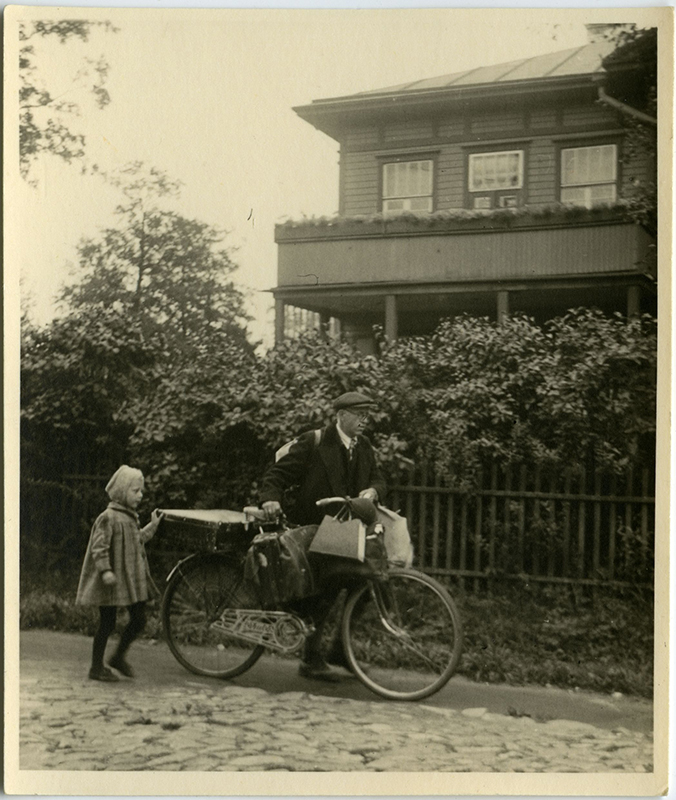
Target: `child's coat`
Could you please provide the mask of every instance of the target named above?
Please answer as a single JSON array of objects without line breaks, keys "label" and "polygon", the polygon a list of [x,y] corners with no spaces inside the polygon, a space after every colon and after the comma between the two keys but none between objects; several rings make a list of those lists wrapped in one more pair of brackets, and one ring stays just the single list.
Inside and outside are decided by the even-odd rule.
[{"label": "child's coat", "polygon": [[[152,537],[154,530],[151,524],[140,530],[136,513],[113,500],[94,523],[83,564],[76,599],[76,603],[101,606],[126,606],[146,600],[159,593],[150,575],[144,545]],[[105,586],[100,575],[107,570],[112,570],[118,580],[114,586]]]}]

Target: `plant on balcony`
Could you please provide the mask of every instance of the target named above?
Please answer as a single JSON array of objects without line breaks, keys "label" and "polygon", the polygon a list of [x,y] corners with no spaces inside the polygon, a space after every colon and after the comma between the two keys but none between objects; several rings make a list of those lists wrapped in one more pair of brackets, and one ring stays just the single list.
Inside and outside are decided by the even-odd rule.
[{"label": "plant on balcony", "polygon": [[592,222],[610,217],[629,220],[633,204],[623,200],[613,204],[596,206],[590,209],[585,207],[557,204],[542,206],[525,206],[514,209],[496,209],[484,211],[477,210],[453,209],[418,214],[408,211],[395,215],[378,213],[367,215],[304,217],[300,220],[287,220],[278,225],[278,229],[330,229],[337,234],[349,228],[367,227],[372,228],[377,226],[385,233],[398,226],[409,228],[451,228],[480,223],[486,226],[508,228],[515,224],[538,224],[555,221],[561,224],[577,222]]}]

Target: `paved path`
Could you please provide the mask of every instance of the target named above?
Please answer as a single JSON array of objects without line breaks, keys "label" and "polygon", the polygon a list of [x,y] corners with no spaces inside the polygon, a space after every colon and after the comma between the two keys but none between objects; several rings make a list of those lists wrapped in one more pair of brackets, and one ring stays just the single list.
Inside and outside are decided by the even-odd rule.
[{"label": "paved path", "polygon": [[[20,769],[101,770],[291,771],[614,772],[648,772],[652,770],[652,740],[650,734],[622,726],[603,727],[565,718],[538,723],[533,717],[498,714],[481,707],[452,708],[426,703],[396,703],[312,693],[324,690],[323,684],[301,683],[312,691],[282,691],[273,693],[251,685],[202,679],[181,671],[172,685],[154,680],[153,663],[172,659],[164,645],[135,644],[133,662],[138,665],[139,678],[108,685],[86,680],[86,661],[79,656],[89,651],[90,639],[40,631],[22,634]],[[347,676],[341,685],[346,695],[362,688]],[[58,657],[67,644],[70,658]],[[38,642],[42,643],[39,655],[31,654]],[[264,664],[254,670],[273,668]]]}]

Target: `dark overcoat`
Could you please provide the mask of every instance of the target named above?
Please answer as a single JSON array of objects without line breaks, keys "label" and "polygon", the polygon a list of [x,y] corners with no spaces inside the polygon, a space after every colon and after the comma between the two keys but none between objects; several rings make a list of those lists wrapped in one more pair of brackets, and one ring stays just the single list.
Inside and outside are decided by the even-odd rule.
[{"label": "dark overcoat", "polygon": [[285,492],[292,487],[297,486],[293,507],[285,510],[292,522],[299,525],[318,524],[326,512],[316,506],[316,500],[331,496],[356,497],[364,489],[373,488],[377,491],[379,502],[383,501],[386,489],[385,482],[378,466],[373,448],[368,438],[360,433],[356,438],[356,444],[352,458],[348,459],[347,451],[341,440],[335,422],[322,430],[318,444],[313,430],[298,437],[290,446],[287,453],[268,469],[262,481],[261,502],[276,501],[284,506]]}]

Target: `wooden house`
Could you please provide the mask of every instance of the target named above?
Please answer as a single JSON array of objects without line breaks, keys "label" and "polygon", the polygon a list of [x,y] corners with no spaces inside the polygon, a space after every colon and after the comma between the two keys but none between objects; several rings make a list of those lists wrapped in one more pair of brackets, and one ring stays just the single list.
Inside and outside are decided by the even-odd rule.
[{"label": "wooden house", "polygon": [[[441,318],[466,312],[498,319],[511,312],[524,312],[541,321],[579,306],[595,306],[607,312],[635,313],[655,307],[655,282],[646,258],[652,239],[627,216],[626,202],[636,184],[654,180],[650,155],[625,149],[626,117],[634,107],[604,90],[608,74],[602,63],[614,46],[602,39],[577,48],[349,96],[324,99],[293,109],[305,120],[340,143],[339,216],[277,224],[278,278],[276,289],[276,340],[282,339],[294,308],[340,330],[367,352],[373,348],[373,324],[381,324],[389,337],[430,333]],[[613,87],[632,86],[632,59],[613,67]]]}]

